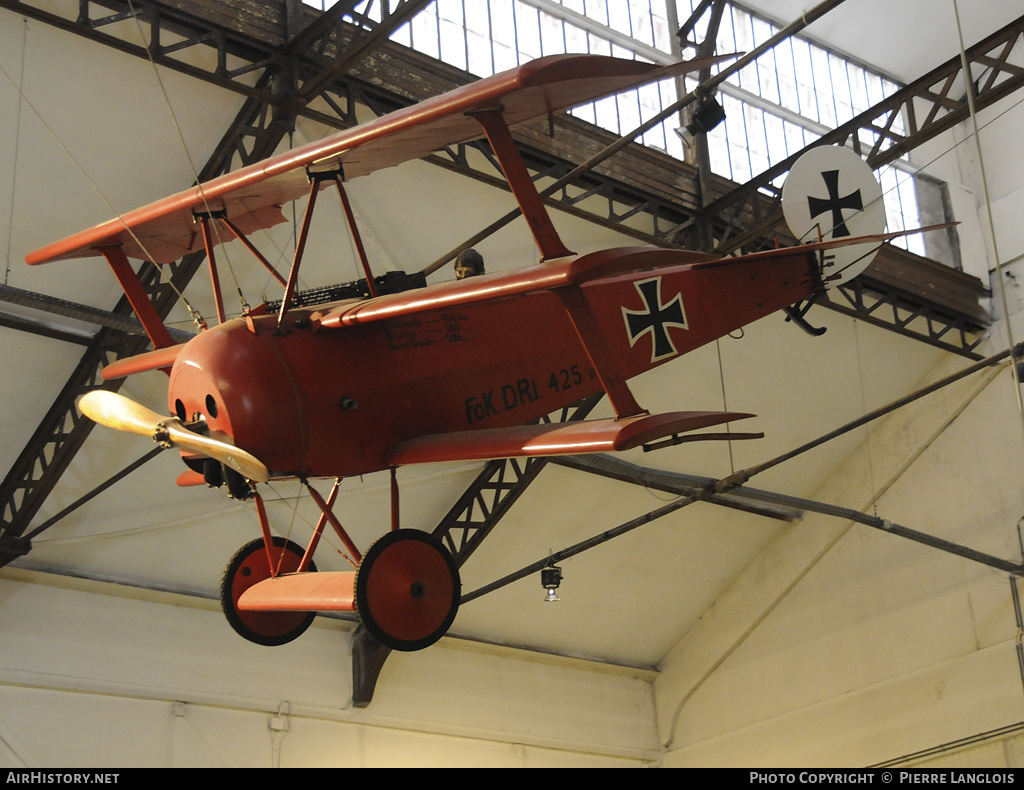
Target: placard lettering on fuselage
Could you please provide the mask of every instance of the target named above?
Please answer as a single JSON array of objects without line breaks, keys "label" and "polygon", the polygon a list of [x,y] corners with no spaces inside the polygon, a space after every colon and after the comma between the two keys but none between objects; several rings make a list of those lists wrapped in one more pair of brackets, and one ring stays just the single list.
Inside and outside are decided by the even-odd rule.
[{"label": "placard lettering on fuselage", "polygon": [[429,314],[390,321],[385,331],[389,348],[394,351],[403,349],[430,346],[436,343],[461,343],[472,339],[471,324],[469,316],[465,312],[451,311],[433,317]]}]

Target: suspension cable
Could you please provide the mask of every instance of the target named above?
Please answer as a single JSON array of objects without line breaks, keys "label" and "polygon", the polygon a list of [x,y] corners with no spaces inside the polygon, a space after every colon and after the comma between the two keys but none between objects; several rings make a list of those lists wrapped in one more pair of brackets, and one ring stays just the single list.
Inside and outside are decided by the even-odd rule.
[{"label": "suspension cable", "polygon": [[[953,0],[953,9],[960,51],[961,69],[966,89],[966,94],[978,161],[978,167],[986,208],[986,215],[995,265],[995,271],[1006,328],[1008,347],[1012,349],[1015,345],[1014,337],[1010,319],[1002,266],[999,253],[993,213],[991,197],[989,192],[977,118],[974,93],[975,88],[967,59],[957,0]],[[1013,376],[1015,393],[1022,430],[1024,430],[1024,399],[1015,367],[1011,372]]]}]

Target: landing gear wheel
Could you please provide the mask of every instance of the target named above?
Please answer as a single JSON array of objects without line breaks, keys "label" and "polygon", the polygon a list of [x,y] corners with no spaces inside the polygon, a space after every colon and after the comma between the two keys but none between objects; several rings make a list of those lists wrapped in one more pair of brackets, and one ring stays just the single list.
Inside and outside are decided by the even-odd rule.
[{"label": "landing gear wheel", "polygon": [[430,534],[416,530],[400,529],[388,533],[373,544],[364,556],[356,572],[355,587],[356,608],[364,626],[383,644],[399,651],[414,651],[430,646],[447,632],[457,613],[461,592],[461,584],[458,569],[450,553]]},{"label": "landing gear wheel", "polygon": [[[238,599],[246,589],[272,576],[263,538],[258,538],[240,548],[229,563],[222,578],[220,595],[222,608],[229,623],[237,633],[249,641],[266,646],[275,646],[285,644],[300,636],[309,626],[316,616],[316,612],[266,612],[240,611],[237,607]],[[282,537],[273,537],[275,561],[283,553],[277,573],[287,573],[296,571],[305,552],[300,546]],[[315,565],[311,562],[308,570],[316,571]]]}]

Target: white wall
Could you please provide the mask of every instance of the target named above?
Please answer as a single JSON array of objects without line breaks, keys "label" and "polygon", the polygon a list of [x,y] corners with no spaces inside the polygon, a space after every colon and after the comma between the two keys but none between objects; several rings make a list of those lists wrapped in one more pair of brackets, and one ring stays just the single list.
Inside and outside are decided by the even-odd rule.
[{"label": "white wall", "polygon": [[[763,553],[670,654],[655,685],[661,738],[669,747],[667,765],[869,765],[1017,722],[1024,718],[1024,689],[1016,657],[1017,630],[1007,574],[869,528],[810,515]],[[982,377],[935,395],[913,415],[897,415],[872,434],[870,467],[866,451],[856,457],[814,498],[874,513],[897,523],[1018,562],[1017,523],[1024,511],[1024,497],[1018,484],[1024,453],[1019,417],[1015,423],[1012,387],[1005,369],[978,392]],[[876,511],[871,492],[880,492]]]},{"label": "white wall", "polygon": [[[658,758],[649,672],[626,670],[580,661],[545,657],[448,639],[412,656],[394,652],[386,662],[373,702],[365,710],[351,707],[350,624],[322,618],[298,641],[272,650],[250,644],[231,632],[214,602],[96,582],[86,582],[8,568],[0,574],[0,767],[269,767],[474,766],[505,767],[580,766],[607,767],[642,766]],[[289,729],[282,735],[270,731],[269,722],[282,709]]]}]

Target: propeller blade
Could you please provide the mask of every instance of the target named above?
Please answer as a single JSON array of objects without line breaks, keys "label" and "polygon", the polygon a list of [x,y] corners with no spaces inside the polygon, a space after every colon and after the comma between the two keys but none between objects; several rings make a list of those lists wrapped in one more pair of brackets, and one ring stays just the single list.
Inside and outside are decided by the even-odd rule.
[{"label": "propeller blade", "polygon": [[144,406],[116,393],[103,390],[94,390],[83,396],[79,402],[79,408],[85,416],[100,424],[114,429],[151,437],[158,431],[161,423],[171,419],[160,415]]},{"label": "propeller blade", "polygon": [[186,428],[175,418],[168,418],[162,425],[170,443],[182,449],[212,458],[226,465],[248,479],[255,482],[266,482],[269,478],[269,472],[266,466],[251,454],[227,442],[198,434]]},{"label": "propeller blade", "polygon": [[165,417],[119,394],[103,390],[96,390],[86,394],[79,402],[79,407],[83,414],[99,424],[118,430],[151,437],[155,441],[212,458],[230,467],[247,479],[257,482],[265,482],[269,477],[269,470],[255,456],[227,442],[196,433],[184,427],[177,418]]}]

